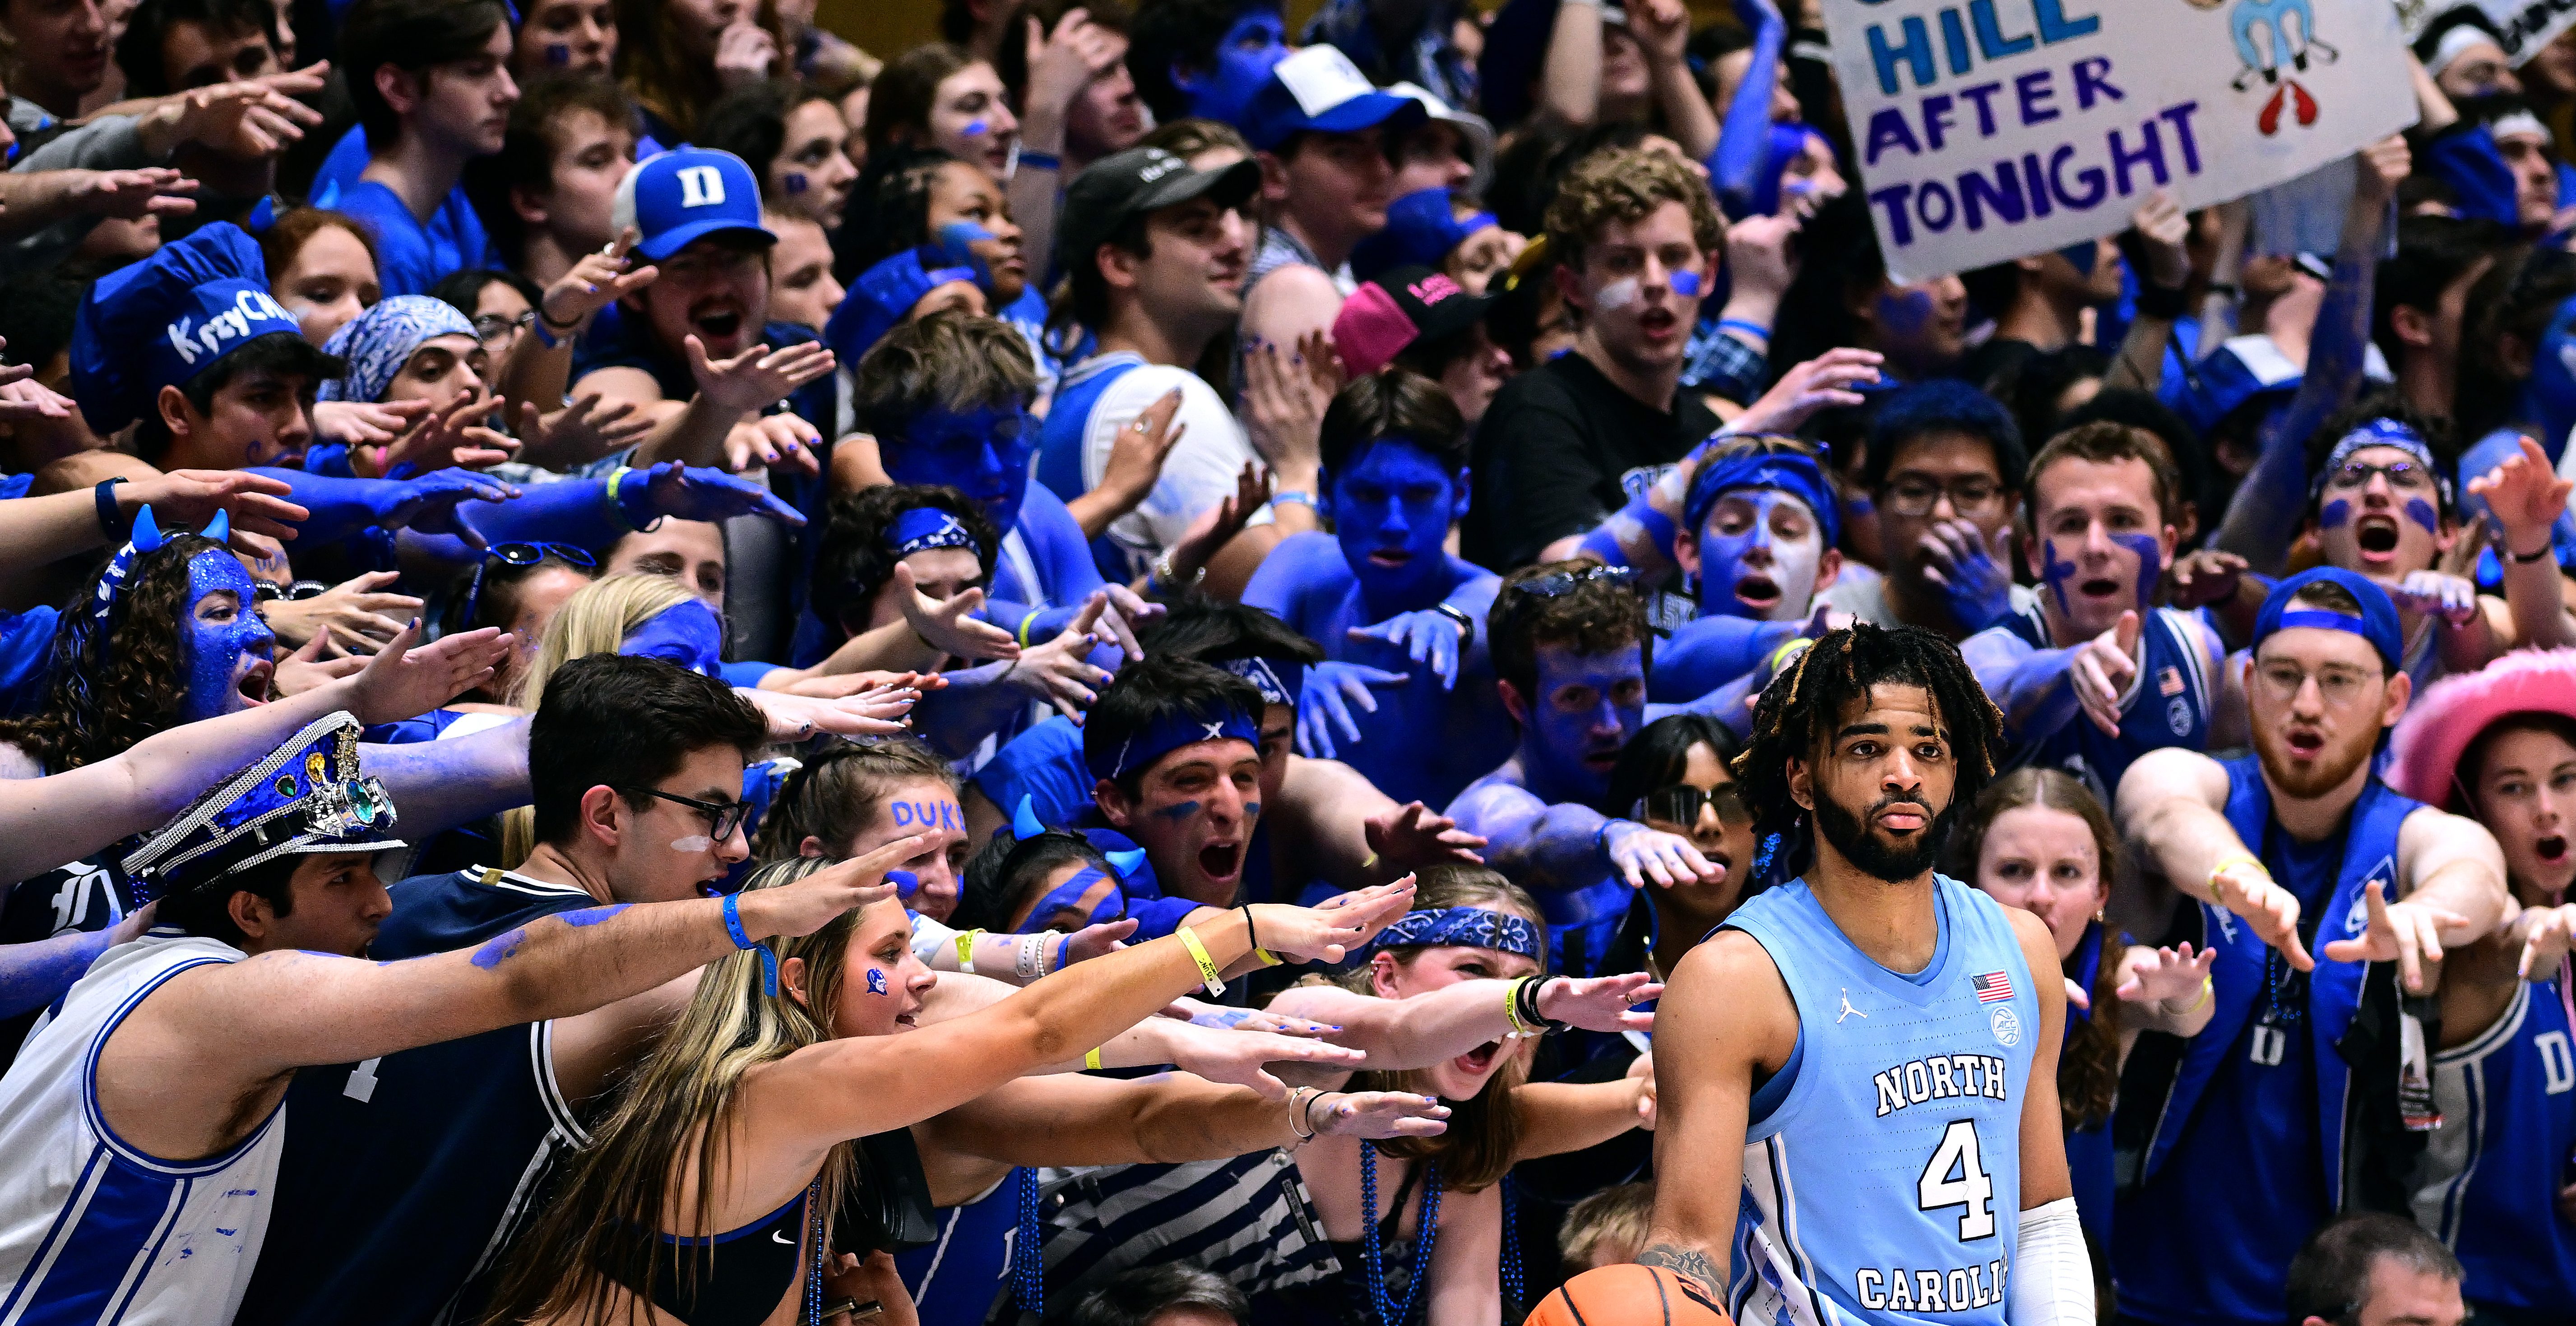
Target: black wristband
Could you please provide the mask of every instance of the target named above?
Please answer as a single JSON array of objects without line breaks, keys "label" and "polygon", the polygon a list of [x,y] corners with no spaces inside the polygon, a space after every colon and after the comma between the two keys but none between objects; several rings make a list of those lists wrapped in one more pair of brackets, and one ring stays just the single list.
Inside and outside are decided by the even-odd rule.
[{"label": "black wristband", "polygon": [[102,535],[113,545],[123,537],[123,522],[113,490],[114,486],[125,481],[124,477],[112,477],[97,484],[94,489],[97,518]]},{"label": "black wristband", "polygon": [[1539,996],[1548,978],[1543,977],[1522,982],[1514,994],[1524,1024],[1534,1027],[1543,1027],[1550,1032],[1563,1032],[1572,1024],[1545,1018],[1539,1008]]},{"label": "black wristband", "polygon": [[2540,549],[2528,554],[2506,550],[2514,563],[2527,565],[2540,562],[2551,557],[2555,551],[2554,542],[2544,542]]},{"label": "black wristband", "polygon": [[1444,601],[1434,605],[1433,611],[1453,621],[1461,631],[1460,646],[1463,650],[1472,645],[1475,633],[1474,621],[1471,616],[1460,609]]},{"label": "black wristband", "polygon": [[1258,950],[1262,947],[1259,942],[1254,917],[1249,903],[1239,906],[1247,922],[1247,936],[1250,948]]},{"label": "black wristband", "polygon": [[2145,281],[2140,281],[2135,300],[2135,307],[2140,316],[2169,321],[2179,321],[2188,311],[2184,290],[2164,287]]}]

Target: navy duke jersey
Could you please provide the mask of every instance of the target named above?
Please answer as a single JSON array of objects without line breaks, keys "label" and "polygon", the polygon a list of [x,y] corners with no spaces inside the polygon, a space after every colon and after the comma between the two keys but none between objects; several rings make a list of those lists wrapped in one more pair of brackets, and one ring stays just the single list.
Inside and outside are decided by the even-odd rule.
[{"label": "navy duke jersey", "polygon": [[1749,933],[1769,953],[1796,1005],[1800,1031],[1790,1062],[1754,1097],[1743,1164],[1745,1195],[1733,1253],[1727,1307],[1738,1323],[1813,1326],[1847,1323],[2002,1323],[2017,1242],[2023,1100],[2041,1024],[2036,984],[2004,908],[1972,888],[1935,875],[1938,945],[1929,966],[1911,976],[1890,971],[1852,944],[1800,879],[1757,894],[1731,914],[1725,925]]},{"label": "navy duke jersey", "polygon": [[[297,1125],[283,1158],[269,1238],[237,1320],[241,1326],[471,1322],[476,1304],[456,1300],[461,1285],[493,1268],[513,1232],[533,1214],[555,1159],[587,1139],[552,1075],[551,1022],[509,1027],[353,1064],[302,1069],[288,1095]],[[539,918],[598,905],[584,890],[487,869],[411,878],[392,886],[394,909],[370,952],[378,959],[405,958],[469,947]]]},{"label": "navy duke jersey", "polygon": [[[2063,724],[2050,733],[2015,732],[2007,769],[2027,766],[2061,769],[2083,780],[2105,807],[2111,804],[2122,775],[2134,760],[2161,747],[2206,750],[2218,676],[2194,615],[2166,607],[2148,613],[2140,634],[2140,668],[2123,703],[2119,737],[2106,736],[2080,709],[2070,711]],[[2057,649],[2036,601],[1995,624],[2036,650]]]},{"label": "navy duke jersey", "polygon": [[2432,1084],[2443,1123],[2432,1135],[2427,1155],[2428,1182],[2415,1196],[2418,1222],[2452,1248],[2468,1271],[2463,1288],[2481,1319],[2504,1324],[2561,1320],[2576,1299],[2576,1227],[2560,1209],[2556,1193],[2576,1176],[2576,1045],[2572,1045],[2568,973],[2563,967],[2556,981],[2519,984],[2511,1003],[2490,1027],[2469,1042],[2435,1055]]}]

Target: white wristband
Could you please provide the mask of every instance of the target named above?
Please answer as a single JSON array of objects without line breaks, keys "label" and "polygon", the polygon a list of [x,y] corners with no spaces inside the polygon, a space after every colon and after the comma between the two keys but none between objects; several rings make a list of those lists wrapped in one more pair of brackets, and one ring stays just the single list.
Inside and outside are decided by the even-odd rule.
[{"label": "white wristband", "polygon": [[2095,1326],[2096,1312],[2094,1277],[2074,1200],[2068,1196],[2019,1212],[2018,1242],[2007,1287],[2006,1323],[2010,1326]]}]

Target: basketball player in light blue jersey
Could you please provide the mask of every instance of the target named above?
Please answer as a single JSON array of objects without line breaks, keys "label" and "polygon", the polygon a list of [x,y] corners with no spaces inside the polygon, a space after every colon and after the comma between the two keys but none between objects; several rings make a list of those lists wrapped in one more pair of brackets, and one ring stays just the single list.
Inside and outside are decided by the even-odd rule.
[{"label": "basketball player in light blue jersey", "polygon": [[[2153,606],[2156,590],[2175,554],[2179,483],[2166,449],[2150,433],[2102,420],[2051,438],[2030,464],[2027,493],[2029,562],[2041,586],[2035,600],[1964,642],[1961,651],[2005,715],[2010,767],[2056,768],[2078,777],[2107,806],[2130,762],[2148,751],[2169,747],[2207,749],[2214,726],[2242,730],[2242,697],[2221,687],[2225,651],[2216,633],[2197,614]],[[2223,706],[2232,721],[2214,723]]]},{"label": "basketball player in light blue jersey", "polygon": [[2398,608],[2376,583],[2355,572],[2322,566],[2275,585],[2257,616],[2245,678],[2256,755],[2224,764],[2192,750],[2165,749],[2140,757],[2121,781],[2115,817],[2146,865],[2199,905],[2185,910],[2181,936],[2214,950],[2212,1019],[2189,1042],[2146,1032],[2133,1049],[2113,1130],[2123,1172],[2110,1259],[2124,1319],[2161,1326],[2270,1326],[2285,1319],[2284,1278],[2304,1238],[2342,1212],[2406,1209],[2426,1134],[2437,1124],[2423,1032],[2401,997],[2431,994],[2442,955],[2493,932],[2510,907],[2497,841],[2477,823],[2406,798],[2374,776],[2374,753],[2410,703]]},{"label": "basketball player in light blue jersey", "polygon": [[1660,1102],[1655,1213],[1639,1260],[1723,1290],[1733,1320],[1806,1326],[1932,1322],[2022,1326],[2091,1326],[2095,1295],[2063,1148],[2055,1072],[2066,1002],[2046,924],[1931,870],[1958,808],[1972,803],[1993,774],[2001,719],[1952,645],[1922,628],[1860,625],[1827,634],[1764,692],[1737,775],[1767,850],[1805,867],[1802,876],[1753,895],[1679,965],[1659,1007],[1655,1050]]}]

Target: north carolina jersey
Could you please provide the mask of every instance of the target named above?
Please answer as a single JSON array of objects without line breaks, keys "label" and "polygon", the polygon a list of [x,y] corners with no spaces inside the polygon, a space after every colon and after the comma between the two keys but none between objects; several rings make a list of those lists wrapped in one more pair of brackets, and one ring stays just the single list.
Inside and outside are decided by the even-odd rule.
[{"label": "north carolina jersey", "polygon": [[[2006,768],[2036,767],[2061,769],[2083,780],[2103,805],[2110,806],[2122,775],[2133,761],[2151,751],[2168,747],[2206,749],[2216,681],[2201,629],[2192,614],[2161,607],[2149,613],[2140,634],[2140,665],[2129,692],[2122,697],[2120,734],[2115,738],[2105,734],[2078,709],[2053,731],[2034,734],[2016,732]],[[1995,624],[2037,650],[2058,649],[2036,601]]]},{"label": "north carolina jersey", "polygon": [[2576,1057],[2563,973],[2557,982],[2518,984],[2512,1001],[2496,1022],[2472,1041],[2435,1055],[2432,1086],[2443,1124],[2432,1135],[2427,1155],[2428,1182],[2414,1199],[2417,1220],[2456,1252],[2467,1271],[2462,1290],[2484,1318],[2541,1320],[2576,1303],[2576,1229],[2559,1207],[2557,1192],[2570,1181],[2571,1153],[2576,1153]]},{"label": "north carolina jersey", "polygon": [[195,967],[240,961],[244,953],[215,939],[158,931],[105,952],[65,996],[57,1014],[28,1037],[0,1085],[0,1324],[54,1326],[199,1326],[230,1321],[263,1244],[285,1128],[283,1102],[222,1155],[172,1162],[148,1156],[114,1135],[92,1090],[99,1051],[127,1014],[171,977]]},{"label": "north carolina jersey", "polygon": [[1787,1087],[1767,1114],[1749,1123],[1743,1166],[1744,1197],[1727,1306],[1738,1323],[1825,1326],[1841,1323],[2003,1323],[2018,1227],[2023,1096],[2041,1026],[2035,982],[2003,908],[1971,887],[1934,875],[1938,942],[1929,966],[1912,976],[1892,972],[1853,945],[1800,878],[1755,895],[1725,922],[1762,943],[1794,1000],[1800,1027]]}]

